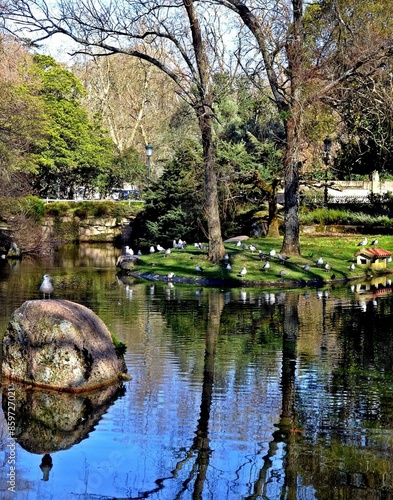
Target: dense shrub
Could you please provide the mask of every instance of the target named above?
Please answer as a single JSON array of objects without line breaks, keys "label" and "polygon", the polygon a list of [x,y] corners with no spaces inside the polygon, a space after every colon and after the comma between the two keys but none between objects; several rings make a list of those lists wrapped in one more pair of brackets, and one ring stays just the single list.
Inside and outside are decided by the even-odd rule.
[{"label": "dense shrub", "polygon": [[391,219],[385,215],[373,215],[362,212],[353,212],[349,210],[341,209],[318,208],[318,209],[311,211],[303,211],[300,216],[300,222],[303,224],[314,224],[337,225],[355,225],[368,227],[372,228],[378,226],[386,228],[393,228],[393,219]]}]

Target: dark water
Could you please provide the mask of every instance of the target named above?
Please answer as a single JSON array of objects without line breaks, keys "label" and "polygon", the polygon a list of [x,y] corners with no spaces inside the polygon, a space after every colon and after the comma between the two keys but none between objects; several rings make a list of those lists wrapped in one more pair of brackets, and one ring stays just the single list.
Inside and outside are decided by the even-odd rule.
[{"label": "dark water", "polygon": [[[113,333],[127,345],[126,362],[133,380],[86,398],[26,389],[15,384],[3,386],[3,408],[0,412],[0,498],[9,499],[220,499],[393,499],[393,328],[391,318],[393,303],[388,281],[373,287],[345,287],[328,290],[283,291],[202,289],[117,279],[114,264],[118,252],[110,246],[70,248],[48,260],[0,264],[0,330],[3,334],[12,312],[26,300],[40,298],[38,290],[42,275],[48,271],[53,278],[56,298],[64,298],[85,304],[101,317]],[[15,402],[15,443],[8,432],[10,405]],[[15,478],[15,494],[7,488]]]}]

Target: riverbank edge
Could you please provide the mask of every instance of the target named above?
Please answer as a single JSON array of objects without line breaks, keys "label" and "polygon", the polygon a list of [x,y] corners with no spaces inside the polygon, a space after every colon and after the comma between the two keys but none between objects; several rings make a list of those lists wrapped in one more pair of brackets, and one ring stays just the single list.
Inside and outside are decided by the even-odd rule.
[{"label": "riverbank edge", "polygon": [[329,285],[345,284],[351,282],[355,282],[363,278],[361,276],[343,279],[325,280],[320,279],[302,280],[294,280],[288,279],[284,280],[264,281],[250,281],[216,278],[191,278],[179,276],[175,276],[170,279],[165,275],[154,273],[147,273],[127,270],[123,270],[118,273],[122,276],[128,276],[139,279],[156,282],[163,282],[175,284],[183,284],[207,287],[218,288],[282,288],[292,289],[309,287],[313,288],[317,288]]}]

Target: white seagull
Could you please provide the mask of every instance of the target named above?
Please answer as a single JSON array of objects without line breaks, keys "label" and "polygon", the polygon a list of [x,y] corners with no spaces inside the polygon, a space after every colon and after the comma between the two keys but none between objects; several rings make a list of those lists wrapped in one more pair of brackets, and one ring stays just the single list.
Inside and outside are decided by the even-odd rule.
[{"label": "white seagull", "polygon": [[51,277],[47,274],[46,273],[43,277],[43,280],[40,286],[40,292],[43,293],[43,297],[45,300],[45,297],[47,294],[49,299],[52,292],[53,294],[54,288],[51,281]]},{"label": "white seagull", "polygon": [[366,246],[368,241],[369,240],[365,237],[361,242],[359,242],[357,246]]},{"label": "white seagull", "polygon": [[198,274],[202,274],[204,271],[202,267],[198,264],[195,267],[195,269],[197,273]]},{"label": "white seagull", "polygon": [[246,267],[243,267],[240,272],[239,275],[239,276],[243,277],[247,274],[247,270]]}]

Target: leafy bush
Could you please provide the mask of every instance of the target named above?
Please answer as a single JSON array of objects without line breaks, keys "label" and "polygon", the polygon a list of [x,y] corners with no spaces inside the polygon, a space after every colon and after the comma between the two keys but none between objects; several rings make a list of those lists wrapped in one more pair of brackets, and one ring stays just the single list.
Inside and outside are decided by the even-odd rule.
[{"label": "leafy bush", "polygon": [[71,207],[70,208],[70,203],[66,202],[52,202],[54,203],[49,203],[45,205],[45,214],[49,216],[58,217],[64,216],[68,213],[70,213]]},{"label": "leafy bush", "polygon": [[302,212],[300,216],[300,222],[303,224],[314,224],[337,225],[358,225],[370,227],[380,226],[386,228],[393,228],[393,219],[391,219],[385,215],[373,215],[362,212],[353,212],[348,210],[344,210],[323,208],[319,208],[315,210],[307,212]]},{"label": "leafy bush", "polygon": [[36,196],[30,195],[26,197],[19,200],[20,210],[26,214],[26,216],[30,218],[36,222],[40,222],[45,212],[45,203]]},{"label": "leafy bush", "polygon": [[142,209],[143,204],[139,203],[131,203],[107,201],[94,201],[84,202],[86,201],[75,202],[59,201],[44,205],[45,214],[53,217],[74,216],[84,219],[88,217],[114,217],[118,219],[135,215]]}]

